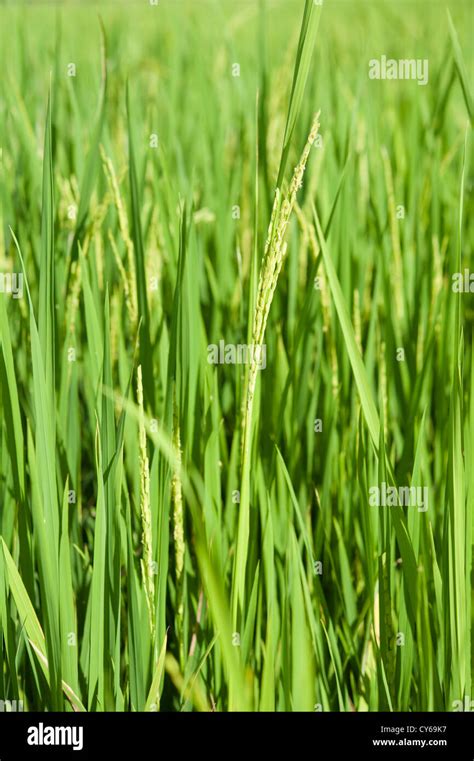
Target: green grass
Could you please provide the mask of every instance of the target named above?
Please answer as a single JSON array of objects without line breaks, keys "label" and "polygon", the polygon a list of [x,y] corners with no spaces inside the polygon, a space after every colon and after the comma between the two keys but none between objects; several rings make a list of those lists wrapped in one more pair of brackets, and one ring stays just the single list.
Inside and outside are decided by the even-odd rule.
[{"label": "green grass", "polygon": [[[150,711],[305,711],[452,710],[472,694],[472,566],[474,495],[474,293],[453,292],[452,275],[473,267],[472,147],[473,59],[468,30],[473,17],[467,2],[419,3],[264,0],[257,2],[162,0],[158,3],[2,5],[0,9],[0,152],[0,273],[24,274],[24,298],[0,292],[0,700],[23,700],[25,710]],[[369,59],[429,59],[429,83],[368,79]],[[266,366],[208,363],[208,345],[266,344]],[[398,501],[391,507],[371,507],[369,489],[384,483],[390,488],[428,487],[428,510]],[[294,205],[292,179],[317,111],[320,125]]]}]

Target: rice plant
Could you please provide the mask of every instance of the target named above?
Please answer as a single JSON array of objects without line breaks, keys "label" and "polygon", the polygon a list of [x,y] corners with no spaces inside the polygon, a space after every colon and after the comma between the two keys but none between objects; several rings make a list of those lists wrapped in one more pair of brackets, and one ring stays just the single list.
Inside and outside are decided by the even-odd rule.
[{"label": "rice plant", "polygon": [[472,568],[474,493],[474,217],[472,203],[473,56],[468,33],[474,18],[468,4],[409,2],[245,0],[146,0],[109,4],[2,4],[0,10],[0,158],[0,705],[19,700],[28,711],[470,711],[472,684]]}]

